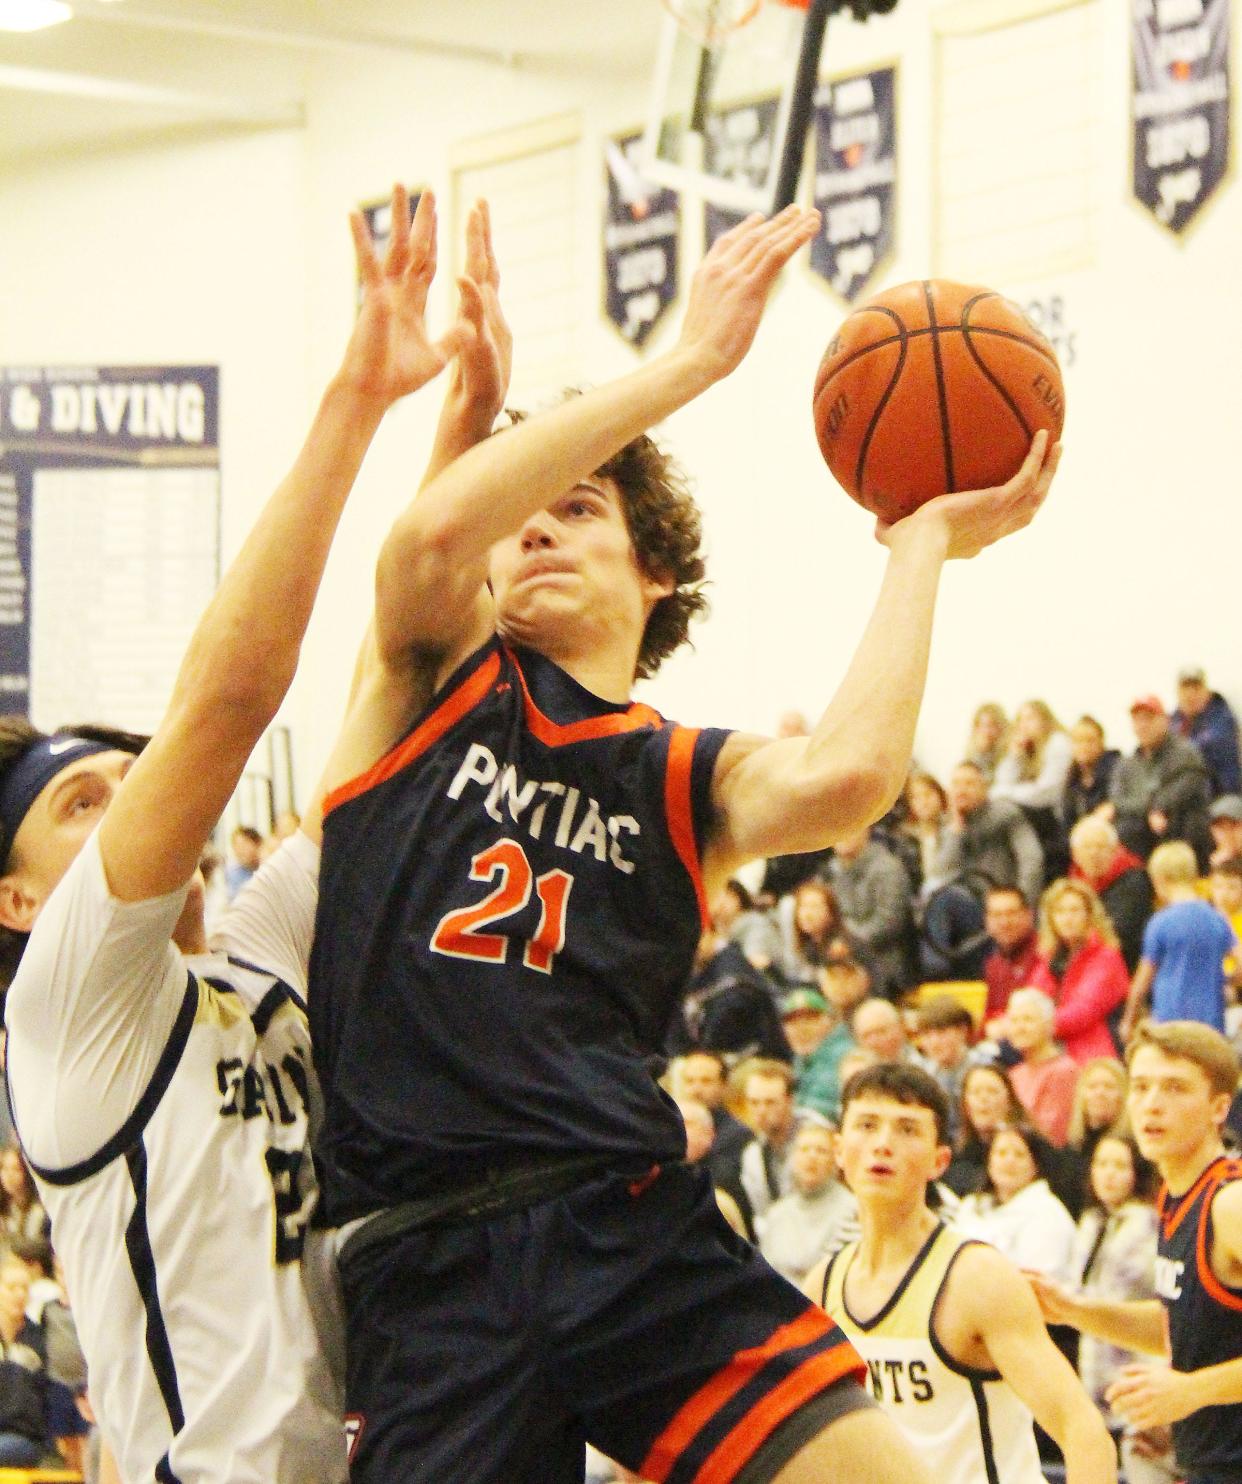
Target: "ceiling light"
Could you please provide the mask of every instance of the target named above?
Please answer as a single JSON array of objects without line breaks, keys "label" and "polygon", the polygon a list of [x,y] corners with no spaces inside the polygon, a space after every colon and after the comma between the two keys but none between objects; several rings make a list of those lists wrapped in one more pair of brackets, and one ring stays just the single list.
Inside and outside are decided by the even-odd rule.
[{"label": "ceiling light", "polygon": [[60,0],[0,0],[0,30],[15,32],[28,32],[46,28],[70,19],[73,13],[69,5]]}]

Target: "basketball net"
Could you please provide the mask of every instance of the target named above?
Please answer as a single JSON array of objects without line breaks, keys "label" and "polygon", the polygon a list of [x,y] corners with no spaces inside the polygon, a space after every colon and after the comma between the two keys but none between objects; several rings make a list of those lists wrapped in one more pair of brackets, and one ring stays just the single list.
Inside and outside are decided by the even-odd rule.
[{"label": "basketball net", "polygon": [[[703,47],[715,47],[753,20],[766,0],[662,0],[666,9],[686,32]],[[808,9],[809,0],[767,0],[773,3],[796,9]]]}]

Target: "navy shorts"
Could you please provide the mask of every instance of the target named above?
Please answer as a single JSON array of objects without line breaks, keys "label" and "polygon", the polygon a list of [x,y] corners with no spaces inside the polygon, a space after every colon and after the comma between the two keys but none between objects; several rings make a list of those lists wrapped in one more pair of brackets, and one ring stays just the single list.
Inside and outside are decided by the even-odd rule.
[{"label": "navy shorts", "polygon": [[731,1230],[719,1214],[707,1174],[676,1164],[644,1178],[604,1175],[558,1197],[489,1219],[410,1231],[361,1251],[342,1268],[347,1315],[347,1400],[353,1484],[564,1484],[582,1478],[585,1440],[655,1484],[719,1484],[752,1474],[754,1457],[780,1434],[805,1442],[817,1409],[825,1421],[866,1401],[863,1363],[835,1325]]}]

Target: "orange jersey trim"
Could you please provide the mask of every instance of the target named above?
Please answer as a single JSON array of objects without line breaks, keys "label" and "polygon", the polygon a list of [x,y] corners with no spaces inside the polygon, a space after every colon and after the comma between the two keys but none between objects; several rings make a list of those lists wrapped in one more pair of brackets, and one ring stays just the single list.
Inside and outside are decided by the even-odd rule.
[{"label": "orange jersey trim", "polygon": [[1227,1169],[1215,1182],[1216,1188],[1211,1191],[1205,1200],[1201,1209],[1196,1241],[1196,1264],[1199,1280],[1210,1297],[1222,1306],[1237,1312],[1242,1312],[1242,1293],[1232,1291],[1223,1285],[1210,1266],[1210,1255],[1207,1250],[1207,1232],[1211,1206],[1220,1185],[1233,1178],[1237,1178],[1242,1168],[1237,1162],[1230,1161]]},{"label": "orange jersey trim", "polygon": [[[834,1326],[821,1309],[810,1308],[797,1319],[777,1329],[762,1346],[737,1352],[729,1363],[684,1403],[652,1445],[640,1469],[641,1476],[657,1484],[663,1484],[684,1451],[713,1416],[745,1386],[775,1357],[785,1351],[799,1348],[829,1332]],[[857,1365],[861,1374],[862,1362],[847,1342],[840,1347],[849,1353],[841,1374]],[[828,1355],[836,1357],[836,1349]]]},{"label": "orange jersey trim", "polygon": [[330,792],[324,801],[324,814],[384,782],[406,767],[426,751],[485,697],[499,674],[501,658],[494,652],[469,676],[408,736],[367,771]]},{"label": "orange jersey trim", "polygon": [[1206,1184],[1218,1177],[1217,1165],[1227,1157],[1220,1155],[1211,1161],[1192,1185],[1179,1199],[1171,1211],[1167,1209],[1173,1199],[1166,1185],[1162,1185],[1159,1195],[1159,1211],[1163,1233],[1166,1241],[1172,1237],[1185,1218],[1191,1206]]},{"label": "orange jersey trim", "polygon": [[713,1481],[733,1479],[777,1427],[809,1400],[852,1373],[861,1381],[866,1367],[847,1340],[832,1350],[811,1357],[756,1404],[709,1456],[695,1476],[694,1484],[709,1484]]},{"label": "orange jersey trim", "polygon": [[537,707],[531,695],[521,666],[513,652],[506,647],[506,653],[521,680],[527,725],[532,734],[544,745],[557,747],[583,741],[618,735],[648,727],[660,727],[664,719],[655,710],[641,703],[633,703],[624,711],[609,713],[567,724],[556,723]]},{"label": "orange jersey trim", "polygon": [[675,849],[692,882],[699,910],[701,926],[706,929],[710,920],[694,828],[691,795],[692,766],[699,729],[676,727],[670,740],[665,783],[665,805],[670,836]]}]

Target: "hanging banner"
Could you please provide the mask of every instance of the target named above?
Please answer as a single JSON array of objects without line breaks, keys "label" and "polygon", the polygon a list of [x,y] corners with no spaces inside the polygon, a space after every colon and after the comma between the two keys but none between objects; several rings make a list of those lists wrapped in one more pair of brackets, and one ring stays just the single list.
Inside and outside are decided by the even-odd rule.
[{"label": "hanging banner", "polygon": [[[387,251],[392,236],[392,206],[391,197],[363,204],[359,208],[369,231],[378,257],[382,260]],[[409,200],[410,222],[412,222],[422,194],[422,188],[410,190]],[[362,284],[360,278],[356,284],[356,305],[361,306]]]},{"label": "hanging banner", "polygon": [[1133,193],[1159,223],[1175,233],[1182,233],[1225,178],[1230,160],[1230,0],[1131,0]]},{"label": "hanging banner", "polygon": [[604,310],[609,321],[628,342],[641,349],[677,296],[679,268],[680,202],[677,191],[647,181],[640,172],[642,131],[605,139],[606,198],[603,237]]},{"label": "hanging banner", "polygon": [[815,170],[814,203],[823,216],[821,230],[811,244],[810,264],[837,295],[850,304],[864,295],[894,248],[896,221],[896,68],[891,66],[825,82],[818,87],[814,99]]},{"label": "hanging banner", "polygon": [[0,710],[25,714],[44,727],[77,721],[99,721],[151,732],[163,714],[184,650],[219,577],[218,369],[213,367],[0,367]]},{"label": "hanging banner", "polygon": [[[776,95],[711,113],[708,117],[704,139],[704,172],[709,175],[761,188],[768,179],[774,151],[780,98]],[[746,213],[728,209],[707,201],[704,222],[705,250],[709,249],[718,237],[744,219]]]}]

